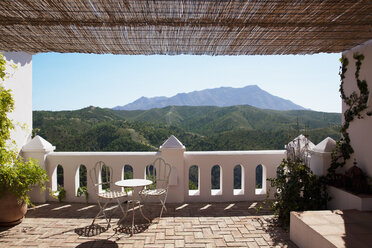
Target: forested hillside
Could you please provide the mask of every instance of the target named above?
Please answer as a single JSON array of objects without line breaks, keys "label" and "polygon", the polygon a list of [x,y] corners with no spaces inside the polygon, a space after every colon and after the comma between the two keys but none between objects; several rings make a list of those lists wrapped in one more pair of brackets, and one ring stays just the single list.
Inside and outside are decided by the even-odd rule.
[{"label": "forested hillside", "polygon": [[341,121],[341,114],[335,113],[327,113],[304,110],[284,111],[264,110],[246,105],[242,106],[220,107],[204,106],[200,107],[180,106],[171,106],[159,109],[128,111],[123,111],[90,107],[74,111],[61,111],[57,112],[45,111],[33,111],[33,125],[38,134],[56,146],[58,151],[143,151],[156,150],[172,133],[186,146],[187,150],[240,150],[263,149],[283,149],[283,146],[300,133],[306,133],[315,144],[329,136],[335,139],[339,138],[339,128]]}]

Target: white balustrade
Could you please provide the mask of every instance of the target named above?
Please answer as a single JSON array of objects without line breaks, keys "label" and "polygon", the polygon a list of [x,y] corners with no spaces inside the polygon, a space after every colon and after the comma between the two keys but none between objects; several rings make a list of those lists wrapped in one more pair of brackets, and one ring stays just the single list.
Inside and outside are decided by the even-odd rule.
[{"label": "white balustrade", "polygon": [[[57,166],[60,165],[63,167],[63,180],[64,178],[63,186],[66,191],[66,202],[85,202],[85,197],[83,196],[77,197],[76,193],[79,186],[79,170],[80,165],[84,165],[87,170],[87,188],[89,196],[89,202],[96,202],[95,191],[89,176],[89,172],[95,165],[98,161],[102,161],[107,165],[113,168],[112,180],[115,182],[124,179],[124,165],[130,165],[133,169],[133,178],[145,178],[145,168],[153,162],[157,154],[156,152],[52,152],[47,155],[46,160],[46,169],[51,180],[48,185],[53,191],[57,190]],[[50,194],[46,200],[55,200]],[[113,185],[119,191],[121,189]]]},{"label": "white balustrade", "polygon": [[[278,150],[276,151],[228,151],[206,152],[185,152],[184,156],[185,160],[185,176],[188,184],[184,186],[188,188],[189,170],[191,166],[198,166],[199,174],[198,191],[186,189],[185,202],[219,202],[238,201],[261,200],[265,198],[267,190],[266,178],[272,178],[276,177],[276,168],[285,156],[285,151]],[[211,178],[212,167],[216,165],[220,166],[220,190],[212,189]],[[236,165],[241,165],[241,189],[234,189],[234,169]],[[256,189],[256,167],[262,164],[262,189]]]},{"label": "white balustrade", "polygon": [[[79,166],[84,165],[87,170],[87,188],[90,202],[95,204],[96,200],[94,188],[89,177],[89,171],[98,161],[102,161],[107,165],[113,168],[113,181],[124,180],[124,165],[131,165],[134,178],[145,178],[145,170],[159,155],[172,166],[167,202],[179,203],[188,202],[226,202],[260,200],[265,199],[269,186],[265,179],[276,177],[276,168],[285,157],[285,150],[242,151],[186,152],[184,147],[174,136],[171,143],[165,143],[160,147],[159,152],[53,152],[53,147],[39,136],[37,141],[45,147],[41,149],[30,146],[23,150],[23,155],[27,158],[32,157],[38,159],[41,167],[46,169],[50,180],[47,186],[53,190],[57,190],[57,166],[61,165],[63,169],[63,186],[66,191],[65,202],[85,202],[85,195],[78,197],[76,193],[79,186]],[[189,190],[189,168],[197,165],[198,173],[198,190]],[[212,189],[211,176],[212,168],[217,165],[220,169],[220,189]],[[31,197],[35,202],[56,201],[50,194],[45,193],[40,197],[39,193],[32,193]],[[234,170],[235,166],[241,166],[241,189],[234,189]],[[261,189],[256,189],[256,167],[262,164],[262,185]]]}]

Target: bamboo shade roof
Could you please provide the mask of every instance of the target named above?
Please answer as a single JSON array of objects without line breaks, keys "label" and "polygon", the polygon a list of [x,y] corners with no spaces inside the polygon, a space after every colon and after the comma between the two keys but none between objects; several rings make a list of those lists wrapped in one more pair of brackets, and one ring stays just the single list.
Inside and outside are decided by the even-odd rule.
[{"label": "bamboo shade roof", "polygon": [[248,1],[238,0],[37,0],[0,0],[0,51],[23,51],[32,53],[47,52],[62,52],[129,54],[166,54],[170,55],[181,54],[234,55],[305,54],[342,52],[372,39],[372,0],[252,0]]}]

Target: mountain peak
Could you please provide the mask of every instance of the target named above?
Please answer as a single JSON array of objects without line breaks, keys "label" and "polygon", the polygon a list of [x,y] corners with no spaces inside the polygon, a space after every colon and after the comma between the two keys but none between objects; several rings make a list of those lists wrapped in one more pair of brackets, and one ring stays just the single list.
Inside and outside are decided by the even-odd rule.
[{"label": "mountain peak", "polygon": [[241,88],[223,87],[208,89],[186,93],[179,93],[169,98],[165,96],[148,98],[143,96],[135,101],[126,105],[114,107],[113,110],[147,110],[153,108],[162,108],[168,106],[217,106],[222,107],[238,105],[250,105],[262,109],[285,110],[303,110],[304,108],[290,101],[273,95],[263,90],[257,85],[248,85]]},{"label": "mountain peak", "polygon": [[259,89],[261,88],[257,85],[248,85],[242,88],[259,88]]}]

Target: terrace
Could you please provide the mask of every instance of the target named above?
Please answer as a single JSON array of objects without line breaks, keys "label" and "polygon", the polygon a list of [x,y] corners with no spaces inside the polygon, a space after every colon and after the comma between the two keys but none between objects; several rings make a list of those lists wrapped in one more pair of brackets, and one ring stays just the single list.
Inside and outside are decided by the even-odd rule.
[{"label": "terrace", "polygon": [[[29,131],[18,130],[13,136],[23,156],[37,158],[42,168],[46,169],[51,179],[50,187],[55,189],[57,184],[56,169],[59,164],[64,168],[64,184],[68,193],[65,204],[54,203],[48,194],[32,194],[33,200],[40,203],[35,209],[30,209],[23,223],[10,229],[0,231],[0,244],[6,246],[75,246],[84,247],[105,246],[109,247],[124,246],[172,247],[183,246],[199,247],[230,246],[256,247],[265,246],[295,246],[289,240],[288,233],[270,224],[272,219],[271,213],[263,211],[259,216],[252,208],[252,203],[264,199],[267,191],[266,177],[275,177],[275,168],[285,156],[285,151],[197,152],[186,152],[181,142],[166,142],[157,153],[102,153],[69,153],[53,152],[53,145],[40,138],[31,140]],[[365,60],[360,75],[372,89],[372,73],[368,70],[372,65],[372,5],[370,1],[249,1],[97,1],[44,1],[32,2],[20,0],[0,2],[0,48],[4,53],[7,60],[18,64],[18,70],[12,79],[7,80],[6,85],[12,89],[15,97],[15,111],[12,117],[17,121],[32,127],[32,54],[43,52],[64,52],[134,54],[254,55],[285,54],[342,53],[351,60],[354,52],[365,54]],[[84,199],[74,194],[79,184],[77,177],[81,164],[89,170],[97,160],[103,160],[114,167],[115,181],[122,178],[125,165],[131,165],[135,178],[143,178],[145,168],[159,154],[173,165],[169,196],[169,211],[159,223],[155,223],[142,232],[130,238],[123,234],[114,234],[113,230],[91,237],[83,237],[74,231],[88,225],[97,208],[84,203]],[[371,118],[363,120],[357,120],[350,126],[350,135],[359,164],[368,176],[372,175],[371,155],[369,145],[372,140]],[[330,164],[330,152],[324,143],[312,156],[312,169],[322,176]],[[338,225],[349,227],[337,234],[341,239],[340,247],[352,244],[349,237],[355,237],[355,231],[370,234],[339,220]],[[348,95],[357,88],[354,78],[355,67],[352,62],[345,78],[345,90]],[[298,246],[306,247],[310,229],[297,227],[300,233],[290,233]],[[195,165],[198,169],[198,191],[189,191],[188,184],[190,167]],[[216,164],[220,169],[220,186],[216,189],[211,187],[211,171]],[[338,196],[333,207],[342,209],[359,208]],[[235,166],[240,166],[241,187],[235,188],[232,180]],[[262,188],[257,189],[255,174],[258,165],[263,165]],[[89,203],[95,202],[92,185],[88,183]],[[344,166],[346,170],[352,166],[351,162]],[[362,204],[360,210],[371,209]],[[118,240],[116,235],[126,237]],[[347,107],[343,103],[343,112]],[[372,104],[369,98],[368,107]]]},{"label": "terrace", "polygon": [[168,210],[160,220],[156,219],[160,210],[159,204],[146,206],[146,213],[153,222],[149,227],[145,225],[142,231],[130,237],[125,229],[113,230],[115,229],[103,230],[104,224],[89,232],[88,227],[98,210],[96,205],[76,203],[71,204],[63,203],[49,203],[38,205],[28,211],[27,216],[21,224],[10,229],[1,232],[0,247],[129,247],[255,247],[296,247],[289,239],[289,234],[272,223],[272,216],[270,211],[261,211],[258,215],[254,207],[256,202],[241,202],[237,203],[219,203],[205,204],[201,203],[183,204],[168,204]]}]

